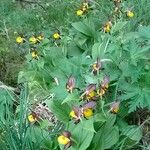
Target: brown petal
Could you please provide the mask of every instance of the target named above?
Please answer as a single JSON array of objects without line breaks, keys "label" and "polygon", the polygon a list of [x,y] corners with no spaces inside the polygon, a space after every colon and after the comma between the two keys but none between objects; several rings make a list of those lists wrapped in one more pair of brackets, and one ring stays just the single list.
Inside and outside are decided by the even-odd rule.
[{"label": "brown petal", "polygon": [[91,101],[87,103],[83,106],[83,109],[94,108],[96,106],[96,102],[92,101]]},{"label": "brown petal", "polygon": [[105,89],[105,84],[106,86],[109,82],[109,77],[107,76],[106,75],[103,79],[103,81],[101,85],[102,89],[104,87]]},{"label": "brown petal", "polygon": [[85,94],[87,95],[91,92],[95,90],[96,90],[96,84],[90,84],[86,87]]},{"label": "brown petal", "polygon": [[65,137],[70,138],[71,137],[71,133],[68,131],[63,131],[63,133],[62,133]]}]

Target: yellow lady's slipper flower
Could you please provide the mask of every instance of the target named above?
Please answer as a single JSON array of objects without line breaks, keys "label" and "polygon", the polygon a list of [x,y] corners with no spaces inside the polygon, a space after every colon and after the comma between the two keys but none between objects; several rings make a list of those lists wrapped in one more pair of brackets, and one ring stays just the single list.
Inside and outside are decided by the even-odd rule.
[{"label": "yellow lady's slipper flower", "polygon": [[105,94],[105,90],[102,88],[98,90],[97,93],[100,97],[104,95]]},{"label": "yellow lady's slipper flower", "polygon": [[87,110],[86,108],[83,112],[83,114],[85,118],[89,118],[89,117],[93,116],[93,110],[89,108]]},{"label": "yellow lady's slipper flower", "polygon": [[74,88],[75,88],[75,78],[72,76],[71,75],[68,79],[67,83],[66,84],[66,88],[69,93],[72,93]]},{"label": "yellow lady's slipper flower", "polygon": [[127,16],[130,18],[134,17],[134,13],[131,11],[127,11]]},{"label": "yellow lady's slipper flower", "polygon": [[102,65],[101,61],[97,58],[97,60],[92,66],[92,72],[94,75],[98,75],[97,74],[102,67]]},{"label": "yellow lady's slipper flower", "polygon": [[109,79],[106,75],[103,79],[103,80],[98,90],[97,89],[97,93],[99,96],[103,96],[107,90],[109,86]]},{"label": "yellow lady's slipper flower", "polygon": [[31,113],[28,117],[29,122],[32,123],[37,121],[37,118],[32,114]]},{"label": "yellow lady's slipper flower", "polygon": [[86,94],[86,97],[87,100],[91,100],[95,99],[96,95],[97,95],[95,91],[90,92],[87,96]]},{"label": "yellow lady's slipper flower", "polygon": [[104,32],[108,33],[109,31],[110,33],[111,28],[109,24],[108,24],[104,26]]},{"label": "yellow lady's slipper flower", "polygon": [[117,112],[118,114],[120,107],[119,109],[120,102],[118,101],[119,102],[116,101],[112,103],[110,110],[111,112],[116,114]]},{"label": "yellow lady's slipper flower", "polygon": [[24,38],[20,36],[19,35],[16,39],[16,41],[18,44],[22,44],[24,42]]},{"label": "yellow lady's slipper flower", "polygon": [[74,111],[72,110],[69,115],[73,118],[76,118],[77,117]]},{"label": "yellow lady's slipper flower", "polygon": [[38,41],[36,37],[34,36],[33,36],[29,38],[29,42],[32,44],[36,44]]},{"label": "yellow lady's slipper flower", "polygon": [[84,12],[83,10],[77,10],[76,13],[77,16],[82,16]]},{"label": "yellow lady's slipper flower", "polygon": [[54,33],[53,36],[54,39],[56,40],[60,39],[60,34],[58,33]]},{"label": "yellow lady's slipper flower", "polygon": [[83,3],[81,11],[82,9],[83,12],[87,11],[88,7],[89,7],[88,4],[89,3]]},{"label": "yellow lady's slipper flower", "polygon": [[87,10],[89,6],[87,2],[85,2],[84,4],[83,2],[83,8],[84,6]]},{"label": "yellow lady's slipper flower", "polygon": [[38,58],[38,55],[36,51],[32,51],[31,54],[33,59],[34,57],[34,59]]},{"label": "yellow lady's slipper flower", "polygon": [[110,21],[106,23],[103,28],[104,32],[109,33],[112,27],[112,25],[111,21]]},{"label": "yellow lady's slipper flower", "polygon": [[43,35],[39,35],[38,37],[37,35],[37,40],[41,41],[45,38],[44,37]]},{"label": "yellow lady's slipper flower", "polygon": [[68,144],[70,141],[71,140],[63,135],[60,135],[57,140],[58,140],[58,143],[64,145]]}]

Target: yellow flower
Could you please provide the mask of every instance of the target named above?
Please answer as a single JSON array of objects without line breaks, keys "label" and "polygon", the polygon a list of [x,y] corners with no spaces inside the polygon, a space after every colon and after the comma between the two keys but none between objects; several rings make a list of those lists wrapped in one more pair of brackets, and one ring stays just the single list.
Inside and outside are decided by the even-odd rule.
[{"label": "yellow flower", "polygon": [[57,40],[58,39],[60,38],[60,34],[58,33],[54,33],[53,36],[53,38]]},{"label": "yellow flower", "polygon": [[97,93],[99,96],[103,96],[105,93],[105,91],[102,87],[101,89],[97,91]]},{"label": "yellow flower", "polygon": [[120,107],[119,109],[120,102],[118,101],[117,103],[116,101],[112,103],[110,110],[111,112],[116,114],[117,112],[118,114]]},{"label": "yellow flower", "polygon": [[24,38],[20,36],[19,35],[16,39],[16,41],[18,44],[22,44],[24,42]]},{"label": "yellow flower", "polygon": [[119,109],[119,107],[117,108],[115,108],[111,111],[114,113],[118,113]]},{"label": "yellow flower", "polygon": [[127,16],[130,18],[134,17],[134,13],[131,11],[127,11]]},{"label": "yellow flower", "polygon": [[37,37],[37,40],[42,41],[44,38],[44,36],[40,35]]},{"label": "yellow flower", "polygon": [[37,121],[36,117],[31,114],[28,116],[28,119],[31,124],[32,123]]},{"label": "yellow flower", "polygon": [[88,8],[88,3],[83,3],[82,7],[82,11],[85,12]]},{"label": "yellow flower", "polygon": [[112,27],[112,24],[110,20],[109,22],[107,22],[104,26],[103,30],[105,31],[103,32],[109,33]]},{"label": "yellow flower", "polygon": [[85,11],[79,10],[77,10],[76,13],[77,16],[82,16],[84,12]]},{"label": "yellow flower", "polygon": [[57,140],[59,144],[66,145],[70,142],[70,139],[63,135],[60,135]]},{"label": "yellow flower", "polygon": [[107,33],[110,32],[111,29],[109,25],[107,25],[104,27],[104,31]]},{"label": "yellow flower", "polygon": [[37,52],[35,51],[33,51],[31,52],[32,58],[37,58],[38,56]]},{"label": "yellow flower", "polygon": [[29,42],[33,44],[36,44],[37,43],[37,39],[33,36],[29,38]]},{"label": "yellow flower", "polygon": [[83,8],[84,6],[87,10],[88,8],[88,3],[86,2],[87,3],[83,3]]},{"label": "yellow flower", "polygon": [[76,115],[74,111],[72,110],[69,115],[73,118],[76,118]]},{"label": "yellow flower", "polygon": [[96,92],[95,91],[91,91],[86,97],[88,100],[91,99],[92,99],[96,96]]},{"label": "yellow flower", "polygon": [[72,76],[71,75],[68,79],[67,83],[66,84],[66,88],[69,93],[72,93],[74,88],[75,88],[75,78]]},{"label": "yellow flower", "polygon": [[93,110],[89,108],[87,110],[86,108],[83,112],[84,117],[88,118],[92,116],[93,116]]}]

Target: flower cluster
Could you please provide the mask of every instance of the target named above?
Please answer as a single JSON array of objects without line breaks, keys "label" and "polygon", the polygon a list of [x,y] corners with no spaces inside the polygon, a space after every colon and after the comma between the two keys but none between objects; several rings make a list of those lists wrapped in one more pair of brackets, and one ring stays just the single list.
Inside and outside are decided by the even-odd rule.
[{"label": "flower cluster", "polygon": [[79,123],[81,120],[83,116],[85,118],[88,119],[92,116],[93,116],[93,110],[94,110],[96,106],[96,102],[92,101],[85,103],[83,106],[77,107],[74,106],[70,113],[71,118],[75,121],[75,124]]},{"label": "flower cluster", "polygon": [[25,36],[21,34],[16,37],[16,42],[17,44],[21,44],[27,41],[31,44],[35,44],[40,43],[43,39],[44,41],[44,34],[42,33],[40,33],[36,35],[31,35],[33,36],[29,37],[28,41],[26,37],[27,36]]},{"label": "flower cluster", "polygon": [[89,8],[89,4],[86,2],[82,4],[79,10],[76,11],[76,15],[78,16],[82,16],[83,15],[87,12]]}]

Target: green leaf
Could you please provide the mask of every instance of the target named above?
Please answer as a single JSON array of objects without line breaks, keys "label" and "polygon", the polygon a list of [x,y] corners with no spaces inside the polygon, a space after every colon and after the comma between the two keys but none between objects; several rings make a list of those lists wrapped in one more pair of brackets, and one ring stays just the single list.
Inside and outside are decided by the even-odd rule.
[{"label": "green leaf", "polygon": [[89,120],[83,120],[83,122],[78,124],[79,125],[71,124],[70,123],[70,127],[69,129],[71,132],[73,137],[72,137],[75,141],[71,148],[69,149],[72,150],[86,150],[89,146],[93,138],[94,132],[93,123],[93,119]]},{"label": "green leaf", "polygon": [[125,22],[117,22],[112,28],[111,32],[114,33],[121,30],[127,23],[127,21],[123,21]]},{"label": "green leaf", "polygon": [[138,142],[142,137],[142,133],[141,129],[137,126],[131,125],[133,126],[128,126],[123,129],[122,134],[128,137],[133,140]]},{"label": "green leaf", "polygon": [[80,100],[78,93],[70,93],[72,94],[68,94],[68,96],[63,100],[62,104],[67,103],[65,102],[78,101]]},{"label": "green leaf", "polygon": [[140,26],[139,29],[138,33],[141,37],[145,39],[150,40],[150,27],[142,26]]},{"label": "green leaf", "polygon": [[107,120],[106,116],[102,113],[97,113],[94,117],[95,122],[106,122]]},{"label": "green leaf", "polygon": [[104,149],[109,149],[110,148],[115,144],[116,144],[119,139],[119,130],[117,126],[115,126],[111,128],[105,128],[103,132],[104,144]]},{"label": "green leaf", "polygon": [[83,22],[78,22],[72,23],[72,26],[77,30],[83,34],[84,34],[90,37],[94,37],[95,35],[94,34],[95,32],[93,28],[94,28],[94,27],[93,23],[91,23],[86,20]]},{"label": "green leaf", "polygon": [[56,116],[60,121],[64,122],[68,122],[70,118],[69,116],[70,108],[67,104],[61,104],[61,101],[57,100],[53,100],[55,101],[51,101],[47,103],[47,104],[50,109]]},{"label": "green leaf", "polygon": [[109,38],[107,37],[106,36],[103,40],[103,42],[95,43],[92,48],[92,58],[95,60],[98,58],[102,59],[105,58],[105,54],[107,50],[109,42]]},{"label": "green leaf", "polygon": [[93,124],[93,118],[89,118],[91,119],[81,121],[81,123],[83,127],[83,129],[93,132],[95,132]]}]

